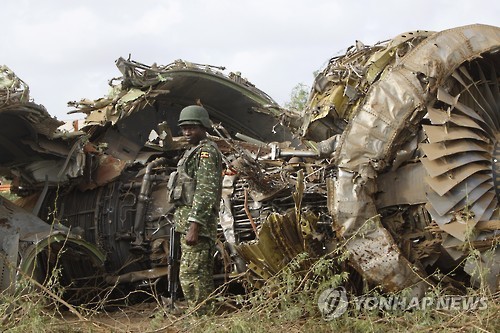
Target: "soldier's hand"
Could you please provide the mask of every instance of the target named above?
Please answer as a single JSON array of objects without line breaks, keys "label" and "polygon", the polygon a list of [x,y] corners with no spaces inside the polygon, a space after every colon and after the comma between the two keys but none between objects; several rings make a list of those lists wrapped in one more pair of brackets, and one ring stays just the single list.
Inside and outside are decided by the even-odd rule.
[{"label": "soldier's hand", "polygon": [[186,244],[192,246],[197,244],[198,242],[198,234],[199,224],[194,222],[191,222],[187,233],[185,237]]}]

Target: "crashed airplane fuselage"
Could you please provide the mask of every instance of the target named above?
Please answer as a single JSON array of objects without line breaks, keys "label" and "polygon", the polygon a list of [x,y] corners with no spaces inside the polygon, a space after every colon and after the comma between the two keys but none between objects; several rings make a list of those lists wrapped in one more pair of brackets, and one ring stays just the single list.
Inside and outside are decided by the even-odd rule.
[{"label": "crashed airplane fuselage", "polygon": [[[498,227],[497,139],[500,122],[500,28],[475,24],[439,32],[414,31],[373,46],[358,44],[341,57],[335,57],[315,79],[306,109],[287,111],[237,73],[223,74],[223,68],[178,61],[166,66],[149,66],[120,58],[116,63],[123,76],[111,82],[111,93],[101,100],[72,102],[76,112],[87,114],[82,127],[64,132],[42,106],[30,101],[28,87],[4,66],[0,86],[0,174],[13,181],[11,190],[19,196],[16,208],[2,199],[0,226],[16,237],[2,238],[2,289],[6,289],[26,259],[31,263],[24,272],[35,272],[39,280],[50,272],[47,259],[54,253],[67,253],[61,261],[67,286],[76,288],[88,282],[108,284],[150,285],[168,277],[168,255],[172,208],[167,201],[167,182],[185,145],[176,122],[182,107],[199,102],[209,111],[214,127],[211,134],[225,155],[226,171],[224,175],[215,279],[242,272],[256,285],[275,274],[296,255],[305,251],[315,258],[329,253],[341,242],[349,252],[349,264],[369,282],[391,292],[409,287],[419,294],[435,281],[429,275],[439,269],[445,271],[459,267],[474,285],[478,266],[489,267],[486,281],[492,289],[498,288]],[[28,258],[21,241],[37,249]],[[19,224],[20,214],[31,217],[32,224]],[[79,258],[78,269],[70,269],[72,256]],[[480,251],[475,261],[467,257],[473,248]],[[66,239],[70,249],[63,252],[61,240]]]}]

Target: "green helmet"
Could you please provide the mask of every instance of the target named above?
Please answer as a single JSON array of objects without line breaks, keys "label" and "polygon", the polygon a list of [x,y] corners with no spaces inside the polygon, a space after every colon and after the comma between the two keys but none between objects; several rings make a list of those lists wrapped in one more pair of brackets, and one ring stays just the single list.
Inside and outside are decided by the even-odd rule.
[{"label": "green helmet", "polygon": [[212,126],[208,113],[205,108],[197,105],[191,105],[182,109],[179,117],[178,124],[179,126],[186,125],[201,125],[209,130]]}]

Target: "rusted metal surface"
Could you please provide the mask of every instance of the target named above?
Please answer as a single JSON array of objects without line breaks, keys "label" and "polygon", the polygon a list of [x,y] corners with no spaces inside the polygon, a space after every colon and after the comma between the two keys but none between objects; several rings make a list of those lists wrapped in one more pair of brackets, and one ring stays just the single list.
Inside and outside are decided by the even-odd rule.
[{"label": "rusted metal surface", "polygon": [[[92,244],[81,239],[67,228],[59,224],[48,224],[27,211],[0,196],[0,265],[1,287],[8,292],[15,292],[17,276],[30,274],[40,282],[44,281],[46,276],[53,274],[51,270],[57,266],[57,261],[65,268],[60,281],[62,286],[84,286],[74,282],[77,280],[81,282],[94,280],[103,272],[105,256]],[[66,294],[67,298],[75,295]]]},{"label": "rusted metal surface", "polygon": [[[87,244],[92,244],[106,255],[105,274],[109,283],[143,285],[167,278],[167,255],[172,208],[166,201],[166,183],[185,144],[176,125],[180,110],[186,105],[200,103],[209,111],[214,127],[210,134],[224,154],[226,168],[220,214],[219,241],[215,278],[246,272],[246,278],[257,287],[275,274],[300,253],[307,252],[311,260],[332,253],[341,243],[349,253],[349,264],[368,282],[390,292],[408,288],[421,296],[436,269],[459,266],[471,247],[480,250],[484,264],[492,266],[497,262],[499,169],[497,140],[500,122],[500,28],[475,24],[439,32],[413,31],[370,47],[359,43],[344,55],[331,59],[314,81],[306,109],[297,111],[285,110],[238,73],[226,73],[224,68],[178,60],[168,65],[146,65],[121,57],[116,64],[123,77],[111,80],[111,93],[101,99],[72,102],[74,113],[82,113],[87,117],[71,132],[55,128],[61,123],[50,117],[42,106],[29,101],[29,88],[4,66],[0,82],[0,174],[12,180],[12,188],[26,208],[41,207],[36,221],[59,221]],[[475,284],[474,263],[469,260],[464,270]],[[494,290],[498,270],[492,269],[486,280]],[[4,245],[8,258],[14,254],[15,242]]]}]

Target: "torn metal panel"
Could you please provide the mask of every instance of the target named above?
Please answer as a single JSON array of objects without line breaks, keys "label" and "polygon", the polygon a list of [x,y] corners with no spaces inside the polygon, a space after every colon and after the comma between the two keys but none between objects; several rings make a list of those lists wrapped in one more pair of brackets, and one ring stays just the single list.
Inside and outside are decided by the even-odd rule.
[{"label": "torn metal panel", "polygon": [[[406,67],[410,68],[410,70],[422,72],[427,77],[436,79],[436,87],[440,86],[453,71],[466,61],[473,59],[483,52],[492,52],[498,49],[498,41],[500,38],[500,32],[498,27],[485,25],[475,24],[455,28],[438,32],[432,35],[425,40],[425,44],[420,45],[417,52],[420,58],[415,56],[409,57],[403,61]],[[422,63],[421,59],[426,59],[429,61]]]},{"label": "torn metal panel", "polygon": [[[345,55],[337,57],[331,59],[327,67],[316,77],[311,93],[309,104],[304,113],[300,115],[302,124],[300,130],[302,135],[312,140],[321,141],[335,134],[342,133],[353,113],[357,109],[371,84],[390,71],[391,66],[394,62],[412,49],[432,33],[420,30],[406,33],[398,36],[386,43],[380,43],[371,47],[350,47]],[[346,91],[356,91],[355,97],[351,94],[350,99]]]},{"label": "torn metal panel", "polygon": [[[0,196],[0,238],[1,252],[0,260],[2,276],[2,289],[13,292],[16,287],[16,282],[20,275],[24,275],[32,277],[42,283],[46,275],[51,273],[51,269],[59,265],[64,271],[60,278],[61,285],[68,286],[77,279],[81,281],[95,279],[99,271],[103,269],[104,263],[104,255],[93,245],[80,239],[66,228],[59,224],[50,225]],[[53,256],[59,254],[57,261],[51,262],[51,256],[47,257],[51,252]],[[42,260],[49,260],[42,265]]]},{"label": "torn metal panel", "polygon": [[310,212],[300,216],[300,220],[296,219],[294,210],[290,210],[285,214],[272,214],[268,218],[260,227],[258,241],[246,243],[242,243],[237,246],[237,250],[248,264],[252,272],[256,274],[261,278],[265,280],[273,276],[277,273],[288,263],[299,254],[303,252],[308,252],[313,257],[320,255],[316,246],[310,244],[318,241],[309,237],[310,232],[305,232],[301,227],[302,221],[313,222],[317,217]]},{"label": "torn metal panel", "polygon": [[234,185],[236,178],[236,174],[225,174],[223,178],[222,189],[222,198],[220,211],[219,215],[220,219],[219,223],[221,227],[224,234],[226,241],[232,244],[236,244],[236,240],[234,230],[234,223],[235,221],[232,213],[231,202],[231,198],[234,192]]},{"label": "torn metal panel", "polygon": [[7,67],[3,65],[0,68],[0,93],[1,109],[0,107],[1,123],[6,127],[2,127],[2,133],[9,128],[3,118],[14,114],[21,119],[26,130],[30,131],[33,135],[40,134],[51,138],[55,134],[56,130],[63,122],[56,119],[49,115],[46,109],[41,105],[36,104],[30,101],[29,86],[16,76],[14,72]]},{"label": "torn metal panel", "polygon": [[[110,97],[103,107],[107,110],[99,109],[102,103],[72,103],[77,108],[74,112],[85,112],[90,120],[97,112],[99,120],[95,125],[100,125],[104,122],[111,122],[119,126],[120,121],[125,121],[135,113],[142,114],[147,107],[147,101],[157,100],[157,111],[155,115],[156,119],[156,124],[166,121],[176,134],[177,130],[177,119],[182,105],[195,103],[198,99],[208,111],[211,119],[215,123],[223,123],[232,135],[240,133],[264,142],[289,140],[292,138],[289,130],[273,117],[281,113],[280,109],[275,101],[248,81],[237,74],[231,73],[227,75],[223,74],[224,67],[195,64],[180,60],[165,66],[149,66],[121,58],[116,63],[124,75],[121,83],[117,83],[114,87],[114,91],[121,91],[118,95],[124,94],[130,89],[136,87],[148,92],[130,103],[121,106]],[[101,114],[110,114],[107,109],[112,105],[112,117],[108,116],[102,118]],[[234,117],[234,110],[238,110],[238,116]],[[92,121],[88,125],[94,125]]]},{"label": "torn metal panel", "polygon": [[355,173],[339,169],[338,175],[335,182],[335,189],[334,196],[335,200],[333,206],[334,228],[339,235],[343,237],[349,237],[353,234],[368,220],[377,216],[377,209],[372,198],[375,193],[375,184],[374,179],[367,176],[363,177]]},{"label": "torn metal panel", "polygon": [[39,155],[26,144],[20,144],[24,139],[36,140],[40,134],[50,138],[57,127],[63,123],[50,117],[46,110],[42,107],[33,103],[28,106],[18,106],[14,105],[4,106],[0,109],[0,126],[1,132],[0,149],[0,161],[4,165],[12,160],[21,161],[31,161]]},{"label": "torn metal panel", "polygon": [[500,248],[495,249],[490,249],[476,256],[472,256],[468,257],[464,266],[464,270],[471,276],[476,287],[481,287],[481,282],[485,280],[491,291],[499,288],[500,278],[499,280],[500,270]]},{"label": "torn metal panel", "polygon": [[427,201],[426,192],[427,190],[425,184],[422,180],[425,175],[425,170],[421,163],[410,163],[394,171],[382,174],[381,173],[377,179],[376,207],[382,208],[392,206],[408,204],[413,205],[425,203]]},{"label": "torn metal panel", "polygon": [[377,218],[366,221],[366,222],[361,228],[358,234],[348,241],[346,245],[352,259],[353,266],[364,276],[370,281],[381,285],[385,291],[396,291],[406,288],[410,288],[414,291],[415,295],[422,296],[426,288],[426,284],[419,272],[400,252],[397,247],[392,246],[394,242],[388,231],[381,226]]},{"label": "torn metal panel", "polygon": [[[135,159],[139,152],[143,147],[146,141],[146,137],[142,141],[144,142],[136,142],[128,138],[131,135],[123,135],[122,132],[117,129],[109,129],[106,133],[104,137],[100,142],[106,142],[106,153],[116,158],[123,160],[127,162],[131,162]],[[140,133],[145,130],[138,131],[138,127],[140,127],[141,122],[137,122],[134,127],[128,130],[124,130],[123,133]]]},{"label": "torn metal panel", "polygon": [[16,273],[17,275],[16,268],[17,259],[19,248],[19,232],[7,224],[7,219],[3,216],[0,220],[0,276],[1,277],[0,284],[0,290],[5,291],[10,294],[14,293],[15,289]]},{"label": "torn metal panel", "polygon": [[80,157],[76,163],[67,164],[64,160],[46,160],[33,162],[27,165],[24,169],[25,176],[31,178],[35,182],[42,182],[46,180],[54,184],[63,182],[69,178],[75,178],[83,174],[82,162],[82,157],[80,154]]}]

